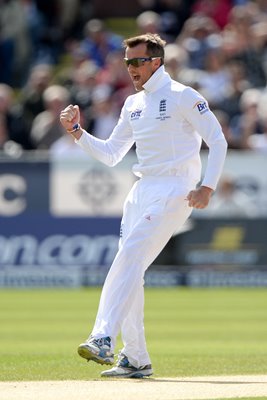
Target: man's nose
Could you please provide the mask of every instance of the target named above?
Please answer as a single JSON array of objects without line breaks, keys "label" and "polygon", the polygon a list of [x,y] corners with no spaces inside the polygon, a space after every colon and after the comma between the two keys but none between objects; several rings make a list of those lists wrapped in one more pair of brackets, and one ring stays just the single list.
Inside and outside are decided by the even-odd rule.
[{"label": "man's nose", "polygon": [[127,68],[128,68],[128,72],[132,72],[135,71],[135,67],[133,65],[129,64]]}]

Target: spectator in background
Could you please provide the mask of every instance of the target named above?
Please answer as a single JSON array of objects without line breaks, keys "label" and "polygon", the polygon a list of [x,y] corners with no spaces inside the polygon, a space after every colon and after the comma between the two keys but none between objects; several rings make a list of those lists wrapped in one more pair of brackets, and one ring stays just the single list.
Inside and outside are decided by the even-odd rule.
[{"label": "spectator in background", "polygon": [[62,86],[58,85],[54,85],[49,87],[45,90],[43,94],[43,98],[46,110],[37,115],[33,121],[31,132],[31,138],[35,146],[38,150],[43,149],[48,150],[53,143],[62,136],[65,132],[58,120],[58,116],[63,107],[67,105],[70,99],[69,93],[67,89]]},{"label": "spectator in background", "polygon": [[[14,50],[15,44],[13,38],[7,35],[4,28],[3,27],[2,17],[0,15],[0,82],[8,84],[12,84],[13,78]],[[1,1],[3,0],[0,0],[0,7],[2,7]]]},{"label": "spectator in background", "polygon": [[226,66],[224,55],[221,47],[218,43],[218,46],[211,47],[206,50],[204,61],[204,69],[201,75],[201,79],[199,83],[199,90],[202,94],[208,101],[211,108],[217,108],[219,104],[225,100],[229,92],[229,88],[231,84],[231,78]]},{"label": "spectator in background", "polygon": [[232,1],[230,0],[196,0],[193,5],[191,11],[192,9],[192,13],[200,13],[205,15],[213,19],[216,24],[220,29],[224,28],[228,21],[229,14],[232,7]]},{"label": "spectator in background", "polygon": [[104,140],[108,138],[111,134],[113,130],[117,123],[120,112],[120,110],[115,104],[112,100],[112,90],[110,86],[101,84],[97,86],[94,90],[92,96],[92,108],[91,112],[92,118],[90,130],[93,132],[94,136],[100,139]]},{"label": "spectator in background", "polygon": [[267,14],[267,1],[265,0],[254,0],[257,5],[259,11],[263,14]]},{"label": "spectator in background", "polygon": [[59,61],[59,57],[62,52],[63,48],[63,32],[61,24],[60,26],[61,10],[61,0],[55,0],[51,1],[43,0],[33,0],[35,1],[38,12],[41,16],[41,20],[42,24],[38,40],[38,52],[36,56],[36,62],[41,63],[49,63],[53,65],[57,64]]},{"label": "spectator in background", "polygon": [[107,57],[105,67],[99,70],[97,77],[97,82],[100,84],[109,85],[111,88],[113,93],[112,100],[120,108],[121,108],[127,96],[133,93],[132,84],[127,71],[124,64],[122,51],[114,52]]},{"label": "spectator in background", "polygon": [[235,134],[239,141],[241,149],[249,149],[248,138],[252,135],[256,133],[263,133],[263,128],[262,123],[259,118],[258,109],[258,104],[260,100],[261,95],[261,91],[255,88],[251,88],[244,91],[240,98],[240,108],[241,112],[240,116],[236,119]]},{"label": "spectator in background", "polygon": [[203,71],[198,69],[193,69],[189,67],[189,57],[188,53],[180,44],[176,43],[168,43],[165,48],[165,68],[166,70],[174,80],[176,80],[187,86],[192,87],[197,90],[200,90],[200,84],[202,80],[203,75]]},{"label": "spectator in background", "polygon": [[72,141],[68,134],[64,133],[62,136],[54,141],[49,148],[49,155],[51,160],[59,160],[61,157],[63,160],[67,159],[71,159],[76,158],[74,159],[79,159],[84,156],[85,156],[85,152],[83,152],[83,150],[74,144],[76,143]]},{"label": "spectator in background", "polygon": [[249,196],[245,191],[238,187],[233,177],[227,176],[223,176],[221,179],[216,192],[211,199],[209,208],[206,213],[207,216],[211,217],[213,216],[219,218],[221,217],[226,218],[242,218],[247,217],[254,218],[259,216],[259,208],[254,198]]},{"label": "spectator in background", "polygon": [[84,30],[84,38],[81,42],[81,49],[87,54],[87,58],[95,62],[98,67],[104,67],[106,63],[106,59],[108,55],[121,49],[121,45],[122,39],[120,36],[113,33],[107,30],[105,26],[103,21],[99,19],[90,19],[86,24]]},{"label": "spectator in background", "polygon": [[[4,78],[5,82],[15,87],[20,87],[27,75],[32,52],[31,41],[25,9],[21,0],[0,0],[0,6],[1,10],[0,15],[0,39],[2,43],[2,50],[3,56],[7,56],[12,58],[7,60],[3,57],[0,61],[3,66],[3,72],[6,76]],[[8,71],[4,71],[6,67]]]},{"label": "spectator in background", "polygon": [[267,100],[267,91],[265,90],[264,92],[260,93],[257,104],[257,113],[262,129],[262,131],[256,130],[249,135],[247,137],[247,144],[248,148],[258,151],[267,152],[267,118],[266,114]]},{"label": "spectator in background", "polygon": [[29,137],[29,125],[28,127],[24,118],[23,119],[23,114],[20,106],[15,103],[15,97],[14,90],[8,85],[4,84],[0,84],[0,148],[3,149],[7,143],[11,141],[20,145],[21,149],[30,150],[34,148],[34,146]]},{"label": "spectator in background", "polygon": [[188,52],[189,60],[189,68],[196,69],[205,70],[205,63],[206,55],[210,48],[217,46],[221,42],[221,38],[218,26],[215,23],[212,19],[206,16],[202,15],[195,14],[190,17],[185,23],[181,32],[177,37],[176,42],[184,48]]},{"label": "spectator in background", "polygon": [[97,84],[97,77],[99,69],[93,61],[89,60],[79,65],[77,69],[72,71],[72,81],[69,87],[71,101],[79,106],[84,119],[83,121],[85,125],[89,129],[92,116],[90,111],[92,103],[92,95],[95,88]]},{"label": "spectator in background", "polygon": [[159,14],[153,11],[147,10],[149,11],[145,11],[138,15],[137,19],[136,17],[137,30],[139,34],[144,34],[148,32],[153,33],[160,33],[161,31],[161,18]]},{"label": "spectator in background", "polygon": [[[38,8],[35,0],[20,0],[23,10],[25,17],[31,47],[31,51],[30,58],[28,61],[28,66],[29,68],[37,62],[39,62],[39,57],[42,52],[42,48],[41,43],[42,36],[45,29],[45,23],[44,18],[42,14]],[[23,80],[22,84],[26,83]],[[26,77],[25,81],[28,78]]]},{"label": "spectator in background", "polygon": [[[160,33],[161,35],[167,43],[172,43],[175,39],[180,29],[178,22],[178,15],[170,8],[164,11],[161,7],[154,7],[160,11],[158,12],[152,9],[144,11],[137,16],[136,20],[137,32],[140,34],[144,34],[148,32],[153,33]],[[171,0],[170,3],[174,3]]]},{"label": "spectator in background", "polygon": [[160,14],[161,18],[162,31],[164,35],[169,42],[173,42],[177,36],[180,32],[186,19],[189,17],[190,13],[191,4],[193,3],[193,0],[182,1],[172,0],[157,0],[155,6],[153,10]]},{"label": "spectator in background", "polygon": [[80,70],[85,62],[89,62],[95,65],[93,61],[88,59],[87,55],[84,49],[82,49],[79,42],[75,40],[69,40],[65,47],[67,62],[61,64],[61,68],[58,71],[56,78],[56,82],[70,89],[74,85],[75,81],[76,72]]},{"label": "spectator in background", "polygon": [[257,51],[261,54],[262,66],[266,77],[267,71],[267,12],[265,16],[264,14],[263,20],[256,23],[251,27],[252,33],[252,35],[254,39],[255,47],[259,50]]},{"label": "spectator in background", "polygon": [[11,107],[13,94],[12,92],[12,88],[7,85],[3,84],[0,84],[0,146],[1,150],[3,148],[5,143],[9,140],[9,132],[7,120],[7,114],[10,107]]},{"label": "spectator in background", "polygon": [[224,49],[226,56],[230,59],[234,59],[242,63],[244,67],[247,79],[252,87],[264,87],[266,84],[266,71],[264,71],[262,42],[259,41],[259,37],[257,31],[253,28],[255,24],[262,20],[263,17],[254,3],[248,2],[247,4],[233,7],[229,15],[229,22],[225,27],[222,33],[224,45]]},{"label": "spectator in background", "polygon": [[68,39],[68,37],[72,36],[76,28],[76,21],[78,20],[79,16],[79,12],[81,5],[81,1],[79,0],[60,0],[59,3],[59,12],[58,19],[60,28],[61,28],[63,39],[64,40]]},{"label": "spectator in background", "polygon": [[216,106],[227,114],[229,118],[229,122],[234,132],[236,132],[236,125],[238,120],[241,113],[240,104],[240,98],[243,92],[251,86],[246,78],[245,69],[243,63],[233,60],[228,60],[226,66],[229,76],[229,86],[226,91],[225,96]]},{"label": "spectator in background", "polygon": [[[191,13],[191,8],[195,0],[139,0],[138,2],[142,8],[143,12],[148,11],[152,11],[158,14],[160,18],[161,22],[161,33],[169,43],[173,42],[182,29],[184,23]],[[147,32],[151,32],[149,29]]]},{"label": "spectator in background", "polygon": [[181,77],[183,73],[183,71],[188,69],[188,55],[185,49],[180,46],[179,44],[175,43],[170,43],[165,46],[165,68],[166,70],[174,80],[181,81]]},{"label": "spectator in background", "polygon": [[22,106],[22,110],[25,117],[30,128],[31,127],[33,120],[37,115],[45,110],[45,107],[43,98],[43,94],[45,90],[51,82],[53,74],[53,71],[51,66],[47,64],[41,64],[34,67],[30,70],[29,78],[26,85],[22,88],[19,99]]},{"label": "spectator in background", "polygon": [[230,123],[230,119],[228,114],[222,110],[220,109],[216,109],[213,111],[219,122],[221,126],[226,140],[228,144],[228,148],[231,149],[238,149],[240,148],[240,144],[234,134]]}]

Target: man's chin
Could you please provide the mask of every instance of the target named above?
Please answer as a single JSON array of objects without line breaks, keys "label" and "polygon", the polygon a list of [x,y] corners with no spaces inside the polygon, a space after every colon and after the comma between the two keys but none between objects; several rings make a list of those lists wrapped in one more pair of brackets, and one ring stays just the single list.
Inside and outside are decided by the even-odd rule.
[{"label": "man's chin", "polygon": [[134,85],[136,91],[138,92],[143,90],[143,87],[139,85]]}]

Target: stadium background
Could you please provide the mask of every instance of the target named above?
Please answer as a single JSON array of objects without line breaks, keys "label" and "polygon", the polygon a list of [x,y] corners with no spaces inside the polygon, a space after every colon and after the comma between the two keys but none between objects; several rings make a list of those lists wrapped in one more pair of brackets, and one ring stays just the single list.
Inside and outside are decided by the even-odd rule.
[{"label": "stadium background", "polygon": [[[150,286],[267,286],[267,193],[265,127],[266,122],[262,115],[266,99],[267,6],[265,1],[133,1],[127,2],[116,0],[109,4],[103,1],[55,1],[52,6],[41,1],[12,1],[1,2],[0,33],[0,98],[4,99],[0,108],[0,287],[76,287],[101,285],[116,251],[119,237],[120,220],[123,201],[135,178],[130,169],[136,158],[133,151],[119,165],[111,170],[89,158],[61,140],[64,136],[56,120],[51,117],[68,99],[80,101],[85,126],[96,128],[107,113],[111,118],[105,122],[110,130],[117,117],[122,101],[132,90],[123,73],[114,81],[115,72],[121,69],[119,64],[112,65],[111,61],[120,59],[123,55],[114,44],[117,40],[145,29],[156,29],[167,39],[168,47],[168,69],[185,81],[203,92],[223,125],[229,147],[225,168],[220,184],[209,208],[203,211],[195,211],[182,232],[177,232],[146,274],[146,284]],[[106,37],[113,40],[104,60],[94,59],[95,49],[91,51],[85,36],[85,26],[90,33],[104,30]],[[28,116],[34,107],[32,73],[38,66],[45,66],[50,78],[38,94],[38,113]],[[66,93],[56,92],[58,104],[43,101],[44,90],[55,85],[68,91],[69,98],[64,97]],[[36,134],[42,128],[45,135],[58,134],[42,141]],[[13,29],[7,29],[10,16],[19,22]],[[207,151],[203,143],[201,156],[205,167]],[[237,70],[241,77],[234,74],[229,79],[229,71]],[[84,97],[84,89],[93,94],[89,99]],[[207,58],[214,57],[212,67],[207,65]],[[184,64],[173,67],[173,59]],[[210,27],[205,30],[203,23],[212,22]],[[255,32],[248,42],[248,32]],[[222,90],[227,84],[231,85],[226,92]],[[197,66],[202,56],[204,62]],[[21,18],[21,10],[27,18]],[[237,28],[233,34],[234,21]],[[197,45],[199,52],[193,50]]]}]

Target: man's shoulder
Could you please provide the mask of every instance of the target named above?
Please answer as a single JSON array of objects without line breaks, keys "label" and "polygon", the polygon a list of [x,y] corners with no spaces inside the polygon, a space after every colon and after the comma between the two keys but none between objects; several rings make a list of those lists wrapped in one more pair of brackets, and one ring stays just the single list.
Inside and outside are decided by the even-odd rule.
[{"label": "man's shoulder", "polygon": [[171,90],[175,92],[181,93],[187,89],[189,89],[189,87],[173,79],[171,79]]},{"label": "man's shoulder", "polygon": [[171,82],[171,92],[175,95],[179,96],[180,99],[183,99],[183,101],[195,100],[199,99],[203,99],[203,97],[197,90],[190,86],[188,86],[172,79]]},{"label": "man's shoulder", "polygon": [[133,103],[137,100],[141,98],[143,95],[143,91],[139,91],[141,92],[137,92],[130,95],[125,99],[125,105],[128,105]]}]

